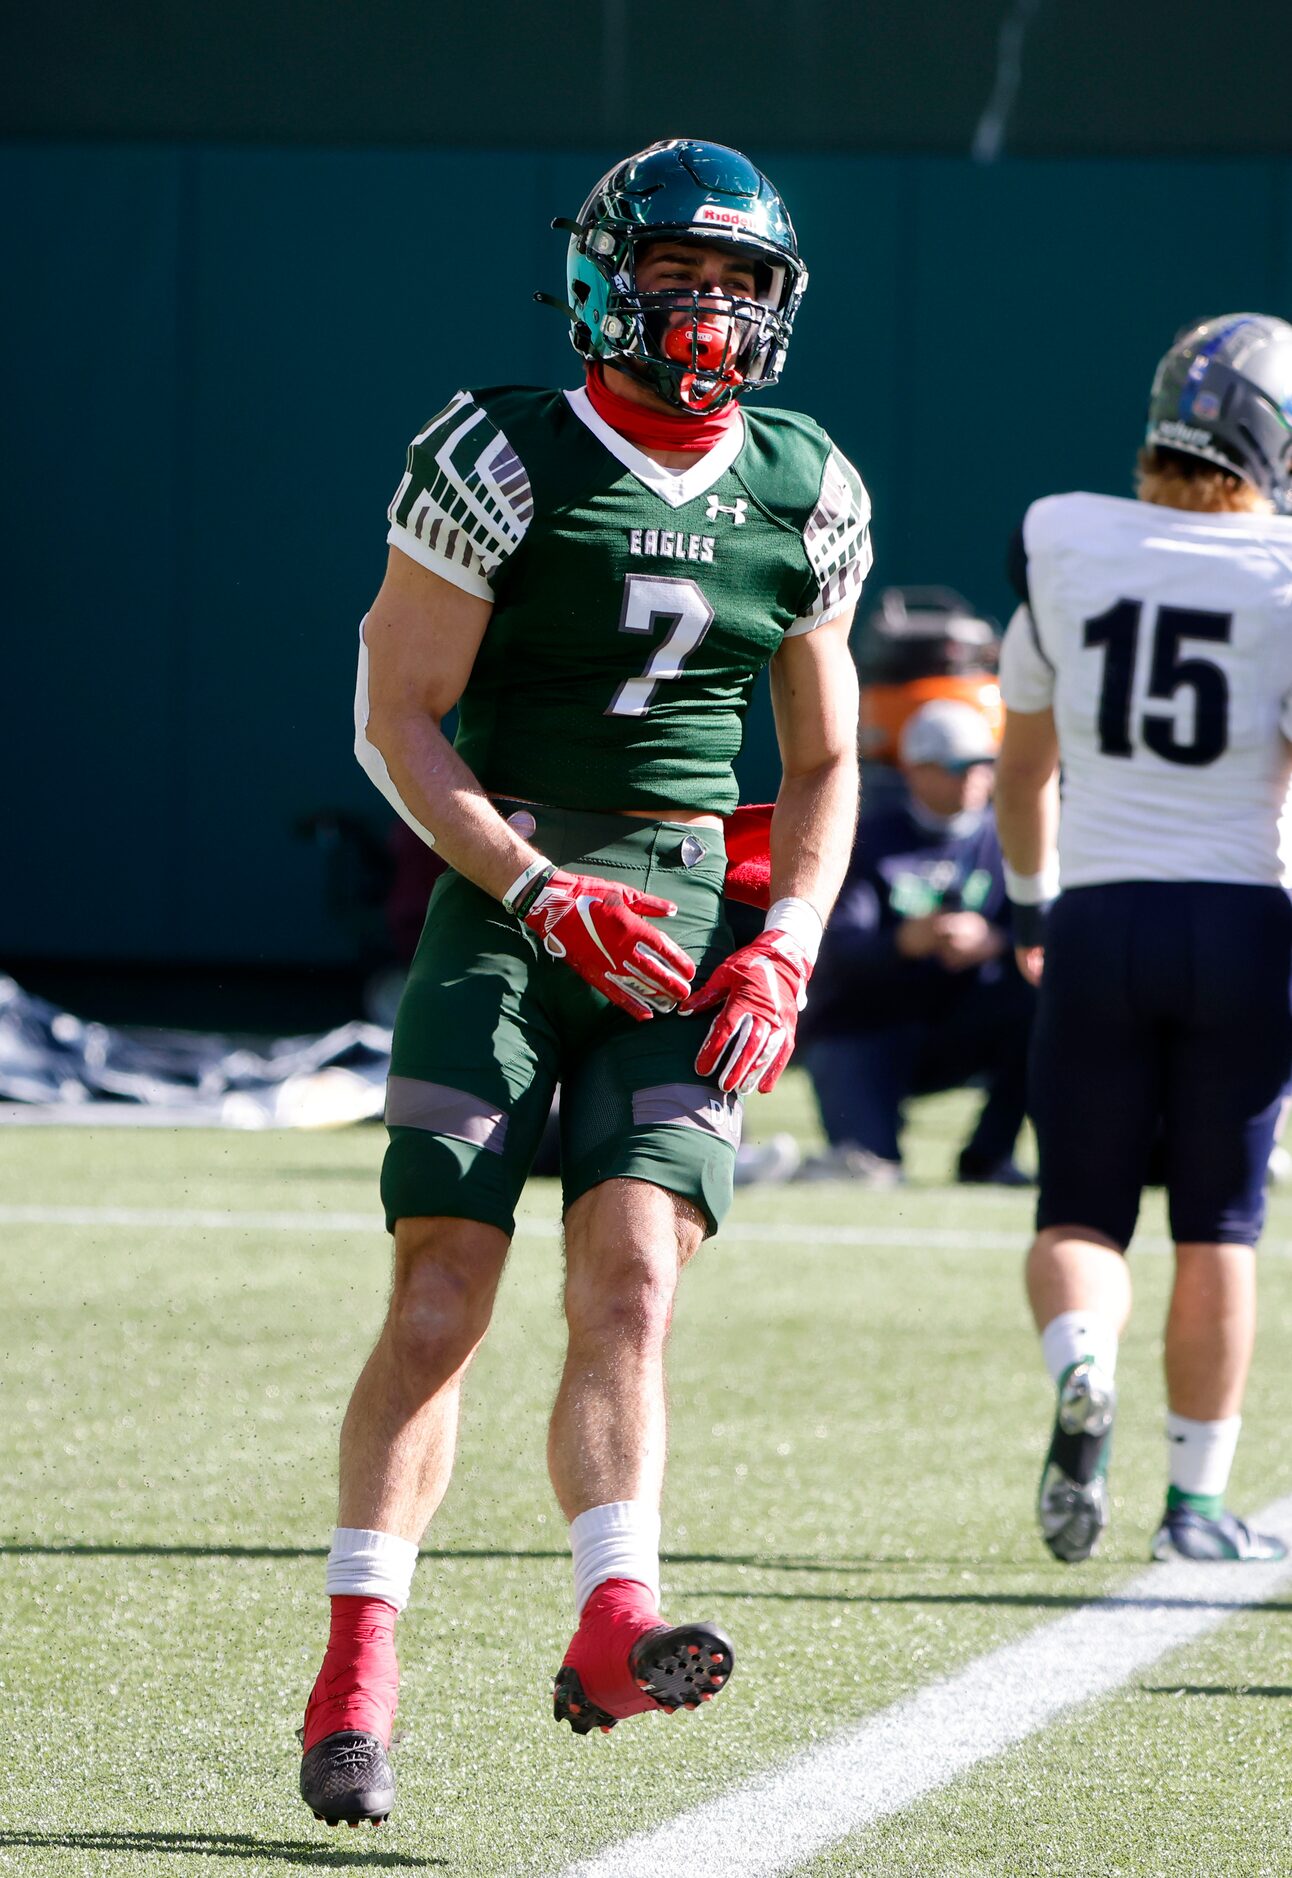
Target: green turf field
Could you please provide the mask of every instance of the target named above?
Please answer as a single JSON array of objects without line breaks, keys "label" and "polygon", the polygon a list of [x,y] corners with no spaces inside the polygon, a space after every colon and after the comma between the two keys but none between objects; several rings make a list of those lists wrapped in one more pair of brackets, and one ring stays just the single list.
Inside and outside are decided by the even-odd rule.
[{"label": "green turf field", "polygon": [[[492,1335],[469,1381],[461,1461],[403,1619],[398,1812],[378,1834],[317,1826],[296,1798],[296,1727],[323,1638],[322,1562],[332,1522],[335,1440],[343,1405],[382,1310],[388,1257],[374,1199],[381,1130],[304,1135],[15,1128],[0,1133],[0,1305],[6,1498],[0,1528],[0,1672],[6,1728],[0,1796],[0,1874],[265,1874],[338,1868],[462,1874],[559,1873],[572,1860],[680,1811],[1141,1572],[1163,1493],[1159,1332],[1170,1262],[1149,1246],[1135,1261],[1139,1308],[1122,1356],[1113,1523],[1102,1557],[1079,1571],[1049,1562],[1033,1533],[1030,1508],[1051,1405],[1020,1292],[1029,1197],[946,1186],[965,1098],[924,1104],[912,1133],[913,1185],[883,1196],[836,1186],[746,1190],[727,1228],[685,1277],[672,1350],[672,1468],[665,1508],[665,1612],[716,1617],[735,1637],[740,1659],[730,1690],[702,1715],[646,1718],[580,1741],[552,1723],[548,1690],[572,1623],[565,1535],[543,1471],[544,1424],[562,1350],[555,1188],[532,1186]],[[1273,1878],[1292,1872],[1292,1594],[1225,1626],[905,1811],[796,1870],[932,1878],[1178,1874]],[[1259,1344],[1231,1500],[1245,1511],[1292,1492],[1292,1201],[1273,1200]],[[752,1113],[753,1131],[811,1130],[800,1078]],[[723,1874],[722,1848],[700,1842],[692,1873]],[[1161,1241],[1161,1196],[1151,1195],[1142,1227]],[[230,1230],[223,1212],[279,1217]]]}]

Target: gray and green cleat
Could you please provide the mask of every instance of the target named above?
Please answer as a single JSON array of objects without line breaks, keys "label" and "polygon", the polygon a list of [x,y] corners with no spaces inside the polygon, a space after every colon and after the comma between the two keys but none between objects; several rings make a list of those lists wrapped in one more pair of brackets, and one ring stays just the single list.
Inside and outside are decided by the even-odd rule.
[{"label": "gray and green cleat", "polygon": [[1107,1471],[1116,1398],[1112,1379],[1088,1358],[1071,1365],[1060,1380],[1055,1422],[1038,1493],[1037,1514],[1043,1540],[1053,1556],[1065,1563],[1081,1562],[1093,1555],[1108,1519]]},{"label": "gray and green cleat", "polygon": [[1187,1505],[1169,1503],[1151,1545],[1151,1557],[1160,1563],[1173,1560],[1210,1561],[1271,1562],[1287,1557],[1287,1547],[1278,1537],[1253,1531],[1243,1520],[1224,1509],[1215,1517],[1209,1517]]}]

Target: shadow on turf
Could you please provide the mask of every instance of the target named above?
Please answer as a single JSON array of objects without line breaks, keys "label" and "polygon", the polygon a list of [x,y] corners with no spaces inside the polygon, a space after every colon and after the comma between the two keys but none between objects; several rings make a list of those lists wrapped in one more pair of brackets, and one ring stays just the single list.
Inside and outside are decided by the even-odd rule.
[{"label": "shadow on turf", "polygon": [[[124,1543],[89,1541],[40,1542],[0,1541],[0,1555],[32,1555],[265,1558],[272,1559],[327,1558],[328,1547],[283,1545]],[[896,1569],[953,1566],[963,1568],[965,1560],[915,1557],[819,1558],[806,1556],[667,1552],[661,1555],[665,1566],[704,1565],[748,1567],[768,1572],[855,1573],[889,1572]],[[569,1550],[449,1547],[423,1549],[421,1560],[454,1560],[569,1561]]]},{"label": "shadow on turf", "polygon": [[1184,1685],[1141,1685],[1141,1693],[1174,1696],[1198,1696],[1284,1698],[1292,1697],[1292,1686],[1278,1685],[1209,1685],[1188,1684]]},{"label": "shadow on turf", "polygon": [[251,1858],[322,1868],[419,1869],[446,1867],[449,1861],[384,1850],[372,1851],[318,1845],[303,1841],[267,1840],[248,1835],[205,1833],[100,1831],[52,1833],[0,1830],[0,1848],[64,1849],[129,1853],[134,1852],[183,1853],[244,1860]]},{"label": "shadow on turf", "polygon": [[[722,1588],[707,1586],[706,1595],[737,1600],[892,1605],[979,1605],[1061,1610],[1082,1608],[1097,1598],[1103,1608],[1197,1608],[1197,1600],[1147,1597],[1128,1598],[1092,1589],[1086,1593],[981,1591],[950,1592],[926,1591],[893,1592],[789,1590],[759,1590],[743,1586]],[[122,1557],[206,1557],[278,1559],[327,1558],[327,1547],[131,1544],[84,1542],[34,1543],[0,1542],[0,1555],[40,1555]],[[743,1566],[765,1572],[838,1574],[889,1573],[906,1568],[964,1567],[966,1561],[916,1557],[849,1559],[674,1552],[662,1555],[665,1566],[692,1565]],[[422,1552],[422,1559],[569,1561],[568,1550],[451,1548]],[[1206,1607],[1222,1611],[1251,1609],[1248,1602],[1207,1599]],[[1271,1600],[1260,1605],[1262,1611],[1292,1613],[1292,1602]]]},{"label": "shadow on turf", "polygon": [[1168,1609],[1233,1611],[1292,1612],[1292,1601],[1262,1600],[1257,1608],[1247,1601],[1210,1598],[1203,1600],[1169,1597],[1129,1597],[1092,1590],[1084,1594],[1033,1592],[956,1592],[914,1591],[903,1593],[882,1592],[762,1591],[739,1587],[716,1588],[708,1587],[704,1595],[735,1600],[868,1605],[973,1605],[1065,1610],[1084,1608],[1097,1601],[1101,1609]]}]

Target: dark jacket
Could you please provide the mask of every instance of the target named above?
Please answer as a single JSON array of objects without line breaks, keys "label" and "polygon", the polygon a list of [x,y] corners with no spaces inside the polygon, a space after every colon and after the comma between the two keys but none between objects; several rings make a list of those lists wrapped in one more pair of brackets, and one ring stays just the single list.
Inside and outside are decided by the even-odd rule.
[{"label": "dark jacket", "polygon": [[1008,953],[983,965],[954,974],[934,959],[907,960],[896,948],[896,932],[903,919],[944,910],[975,910],[997,927],[1009,927],[1000,850],[990,809],[958,835],[923,823],[905,799],[862,818],[846,880],[827,927],[798,1032],[801,1040],[840,1030],[867,1030],[915,1020],[934,1021],[975,984],[990,981],[1015,968]]}]

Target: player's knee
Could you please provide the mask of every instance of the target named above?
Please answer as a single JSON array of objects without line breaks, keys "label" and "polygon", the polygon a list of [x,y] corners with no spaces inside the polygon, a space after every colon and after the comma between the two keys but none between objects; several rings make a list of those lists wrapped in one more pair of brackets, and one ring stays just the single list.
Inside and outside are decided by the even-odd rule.
[{"label": "player's knee", "polygon": [[581,1274],[571,1275],[566,1288],[566,1316],[572,1338],[648,1347],[661,1346],[668,1334],[677,1282],[676,1255],[625,1249],[608,1256],[605,1261]]},{"label": "player's knee", "polygon": [[398,1365],[411,1381],[423,1381],[431,1389],[466,1363],[488,1327],[494,1287],[475,1272],[427,1257],[417,1261],[410,1269],[398,1275],[388,1312],[387,1335]]}]

